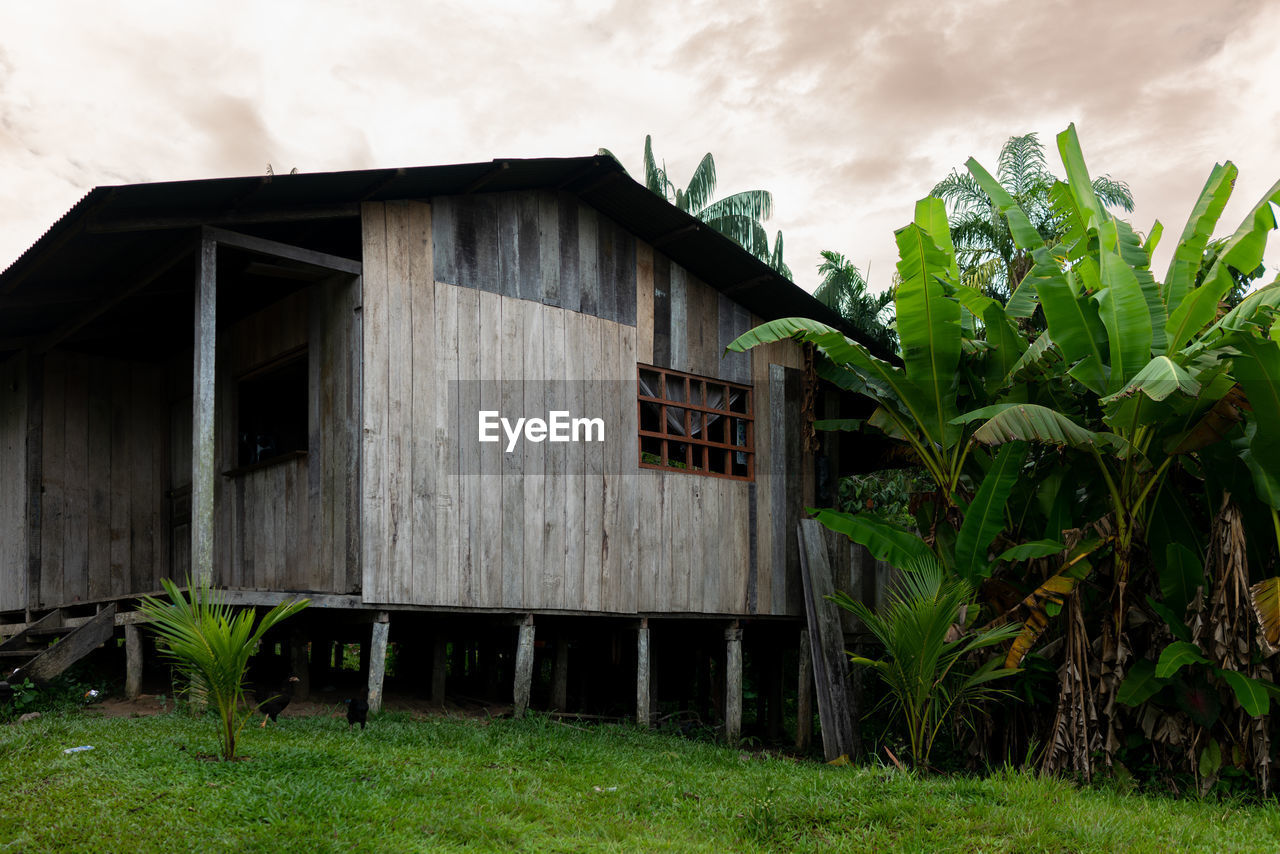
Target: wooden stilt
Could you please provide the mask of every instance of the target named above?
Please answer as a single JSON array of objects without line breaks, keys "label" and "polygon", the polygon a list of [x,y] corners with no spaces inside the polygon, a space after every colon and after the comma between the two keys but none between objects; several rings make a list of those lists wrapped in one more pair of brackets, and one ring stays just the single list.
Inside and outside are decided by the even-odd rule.
[{"label": "wooden stilt", "polygon": [[431,694],[431,700],[438,705],[444,705],[446,692],[446,683],[448,643],[447,639],[440,631],[434,635],[433,644]]},{"label": "wooden stilt", "polygon": [[513,713],[515,717],[522,717],[529,705],[533,672],[535,632],[532,615],[528,615],[520,626],[519,631],[515,665],[514,690],[514,704]]},{"label": "wooden stilt", "polygon": [[551,709],[558,711],[567,711],[568,705],[568,641],[563,637],[558,637],[555,642],[555,655],[552,668]]},{"label": "wooden stilt", "polygon": [[798,750],[807,751],[811,745],[813,730],[813,696],[814,682],[809,634],[807,630],[801,630],[800,637],[797,693],[797,724],[795,745]]},{"label": "wooden stilt", "polygon": [[366,646],[362,645],[362,657],[367,659],[368,693],[367,699],[370,713],[377,713],[381,710],[383,695],[383,686],[389,628],[389,614],[385,612],[378,612],[371,629],[370,643]]},{"label": "wooden stilt", "polygon": [[643,617],[637,632],[637,677],[636,684],[637,698],[636,713],[638,725],[644,728],[649,728],[651,724],[651,701],[650,697],[651,683],[650,636],[648,619]]},{"label": "wooden stilt", "polygon": [[126,678],[125,689],[126,697],[131,700],[136,699],[140,695],[143,667],[143,649],[140,631],[138,626],[133,624],[125,624]]},{"label": "wooden stilt", "polygon": [[742,711],[742,630],[735,621],[725,632],[726,650],[725,665],[725,735],[727,743],[734,744],[739,740],[741,733]]}]

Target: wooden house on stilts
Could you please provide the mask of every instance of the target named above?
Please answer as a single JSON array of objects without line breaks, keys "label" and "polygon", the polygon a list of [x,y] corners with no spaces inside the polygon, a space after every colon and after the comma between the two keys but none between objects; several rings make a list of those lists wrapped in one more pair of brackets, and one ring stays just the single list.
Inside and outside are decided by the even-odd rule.
[{"label": "wooden house on stilts", "polygon": [[105,187],[91,191],[0,277],[0,624],[15,667],[42,637],[87,627],[66,655],[124,632],[129,692],[138,692],[144,658],[134,603],[166,577],[208,579],[236,604],[260,608],[301,593],[314,605],[285,626],[281,647],[304,682],[329,665],[335,642],[359,642],[372,706],[380,702],[387,642],[396,644],[396,676],[441,700],[446,690],[503,694],[516,705],[579,711],[623,707],[647,723],[660,701],[705,702],[732,738],[740,729],[744,649],[756,670],[761,715],[779,726],[783,653],[795,654],[804,617],[795,524],[836,472],[805,438],[814,402],[801,348],[789,342],[725,357],[725,344],[763,320],[797,314],[839,323],[828,310],[733,243],[645,190],[607,156]]}]

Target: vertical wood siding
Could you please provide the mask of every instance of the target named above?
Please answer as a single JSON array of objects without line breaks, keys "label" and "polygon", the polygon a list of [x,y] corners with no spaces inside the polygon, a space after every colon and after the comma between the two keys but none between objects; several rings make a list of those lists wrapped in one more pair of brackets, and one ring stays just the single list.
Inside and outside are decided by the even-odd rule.
[{"label": "vertical wood siding", "polygon": [[0,611],[21,609],[27,606],[28,537],[27,492],[27,359],[20,355],[0,364],[0,482],[4,487],[0,492]]},{"label": "vertical wood siding", "polygon": [[[801,355],[789,341],[723,359],[724,346],[758,322],[750,313],[570,195],[546,192],[437,198],[430,203],[364,204],[363,589],[366,602],[612,612],[799,613],[794,524],[804,499],[799,417],[783,410],[799,404]],[[636,363],[646,363],[755,385],[755,483],[638,468]],[[473,441],[480,408],[540,416],[553,409],[604,417],[619,435],[603,444],[520,443],[514,451]],[[404,261],[416,251],[424,264]]]},{"label": "vertical wood siding", "polygon": [[165,492],[168,476],[168,408],[164,366],[53,351],[44,358],[42,419],[40,556],[37,589],[31,592],[34,606],[45,607],[159,588],[159,579],[169,575],[169,533]]}]

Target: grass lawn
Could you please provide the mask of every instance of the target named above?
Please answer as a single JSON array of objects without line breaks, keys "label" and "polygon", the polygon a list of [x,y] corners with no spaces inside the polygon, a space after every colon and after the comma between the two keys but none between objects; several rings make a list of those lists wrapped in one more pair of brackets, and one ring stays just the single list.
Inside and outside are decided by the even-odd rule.
[{"label": "grass lawn", "polygon": [[[1168,800],[1091,790],[1010,773],[985,779],[941,778],[918,781],[885,769],[837,767],[770,757],[617,726],[577,727],[535,717],[524,721],[414,720],[406,715],[383,715],[361,734],[333,717],[286,718],[265,730],[246,726],[241,744],[246,761],[225,764],[206,758],[215,748],[214,723],[180,714],[107,719],[88,711],[47,715],[28,724],[0,726],[0,851],[421,851],[886,851],[1207,852],[1280,850],[1280,811],[1273,807]],[[67,755],[62,749],[87,743],[95,750]]]}]

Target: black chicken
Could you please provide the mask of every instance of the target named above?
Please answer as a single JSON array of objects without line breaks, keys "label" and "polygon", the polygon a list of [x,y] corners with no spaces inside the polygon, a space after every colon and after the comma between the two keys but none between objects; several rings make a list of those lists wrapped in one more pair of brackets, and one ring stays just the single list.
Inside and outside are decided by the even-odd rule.
[{"label": "black chicken", "polygon": [[285,680],[278,693],[271,693],[255,688],[255,695],[259,700],[258,709],[264,713],[264,719],[260,727],[265,727],[269,717],[272,722],[276,722],[280,713],[288,706],[292,698],[295,684],[300,680],[297,676],[291,675]]},{"label": "black chicken", "polygon": [[361,696],[353,699],[348,699],[345,701],[347,705],[347,718],[349,726],[349,731],[357,722],[364,729],[366,725],[369,706],[367,700]]}]

